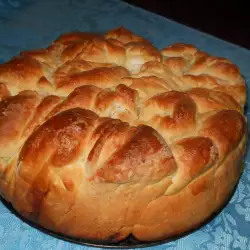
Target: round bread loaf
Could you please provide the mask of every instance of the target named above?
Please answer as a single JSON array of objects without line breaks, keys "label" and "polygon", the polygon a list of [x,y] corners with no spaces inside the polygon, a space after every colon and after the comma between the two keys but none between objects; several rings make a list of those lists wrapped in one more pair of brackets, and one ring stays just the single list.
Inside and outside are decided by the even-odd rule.
[{"label": "round bread loaf", "polygon": [[247,130],[244,108],[246,100],[246,86],[239,70],[230,60],[209,55],[193,46],[184,44],[174,44],[162,50],[157,49],[147,40],[121,27],[102,35],[92,33],[74,32],[61,35],[49,48],[23,52],[0,66],[0,193],[25,218],[53,231],[69,236],[92,240],[118,242],[130,235],[141,241],[148,241],[164,239],[181,234],[198,226],[214,213],[219,210],[230,197],[242,173],[244,156],[246,150]]}]

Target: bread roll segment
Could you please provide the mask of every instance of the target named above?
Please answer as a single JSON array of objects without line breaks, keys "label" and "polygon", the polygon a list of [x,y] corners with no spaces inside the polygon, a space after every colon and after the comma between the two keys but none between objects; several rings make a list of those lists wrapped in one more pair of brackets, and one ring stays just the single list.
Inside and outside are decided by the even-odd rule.
[{"label": "bread roll segment", "polygon": [[177,43],[160,50],[156,48],[144,38],[122,27],[110,31],[103,35],[92,33],[74,32],[61,35],[47,48],[31,51],[26,51],[0,66],[0,83],[1,87],[0,104],[0,193],[24,217],[52,231],[73,237],[104,242],[118,242],[132,234],[137,240],[144,241],[160,240],[179,235],[197,227],[215,212],[219,210],[230,196],[242,173],[247,140],[247,121],[244,111],[246,100],[246,85],[238,68],[229,59],[213,57],[191,45]]}]

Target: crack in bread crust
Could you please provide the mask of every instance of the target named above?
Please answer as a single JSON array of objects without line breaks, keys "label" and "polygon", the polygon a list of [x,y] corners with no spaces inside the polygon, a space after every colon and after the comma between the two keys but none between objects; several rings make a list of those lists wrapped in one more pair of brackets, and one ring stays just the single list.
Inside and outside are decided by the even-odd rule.
[{"label": "crack in bread crust", "polygon": [[74,32],[61,35],[47,48],[31,51],[26,51],[0,66],[0,193],[11,202],[16,210],[27,218],[51,230],[75,237],[116,242],[132,234],[139,240],[151,241],[177,235],[193,228],[222,206],[239,179],[247,141],[247,122],[244,112],[246,97],[246,85],[238,67],[228,59],[212,56],[191,45],[178,43],[159,50],[144,38],[121,27],[110,31],[103,35],[84,32]]}]

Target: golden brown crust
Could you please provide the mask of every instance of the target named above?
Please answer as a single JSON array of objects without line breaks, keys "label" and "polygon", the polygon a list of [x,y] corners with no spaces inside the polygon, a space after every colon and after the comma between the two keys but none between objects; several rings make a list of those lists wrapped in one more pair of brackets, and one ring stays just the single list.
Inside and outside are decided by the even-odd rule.
[{"label": "golden brown crust", "polygon": [[242,159],[244,152],[245,139],[244,137],[238,148],[231,152],[226,159],[217,170],[212,169],[194,180],[192,182],[179,192],[173,195],[162,196],[148,204],[134,228],[133,233],[137,239],[148,241],[165,238],[178,235],[188,230],[194,229],[207,219],[224,204],[229,197],[241,174],[242,170]]},{"label": "golden brown crust", "polygon": [[10,157],[15,154],[17,150],[22,144],[22,137],[31,117],[35,114],[34,109],[35,110],[40,101],[40,96],[35,92],[29,91],[25,91],[16,96],[11,96],[6,98],[1,101],[0,106],[0,123],[1,131],[0,129],[1,147],[1,157]]},{"label": "golden brown crust", "polygon": [[142,37],[137,35],[132,32],[128,30],[123,27],[118,27],[118,28],[111,30],[108,32],[107,33],[105,36],[107,39],[112,39],[117,40],[123,44],[125,44],[133,42],[144,42],[148,43],[148,41]]},{"label": "golden brown crust", "polygon": [[[200,51],[192,45],[178,44],[174,44],[162,50],[162,54],[164,58],[164,64],[168,66],[174,74],[178,75],[185,85],[185,89],[196,87],[204,87],[210,89],[214,89],[226,92],[236,99],[241,105],[244,105],[246,100],[246,88],[244,80],[240,73],[239,68],[228,59],[211,56],[206,53]],[[231,86],[234,91],[230,90]]]},{"label": "golden brown crust", "polygon": [[90,40],[97,38],[102,38],[102,36],[101,35],[96,33],[87,32],[73,31],[75,32],[70,32],[60,35],[54,42],[54,44],[59,45],[66,45],[74,43],[79,41]]},{"label": "golden brown crust", "polygon": [[91,85],[96,86],[102,88],[106,88],[113,87],[115,83],[119,84],[121,78],[129,76],[129,72],[124,68],[120,66],[116,66],[112,67],[105,67],[95,68],[87,71],[83,71],[76,73],[70,74],[66,76],[62,77],[62,81],[56,82],[56,86],[58,94],[66,95],[73,91],[76,88],[80,86],[87,85]]},{"label": "golden brown crust", "polygon": [[4,83],[0,83],[0,99],[2,99],[6,97],[10,96],[10,93],[7,87]]},{"label": "golden brown crust", "polygon": [[110,31],[103,35],[81,32],[73,32],[62,35],[47,48],[24,52],[0,66],[0,193],[13,204],[14,208],[25,217],[49,229],[68,235],[82,238],[117,242],[132,234],[139,240],[151,241],[178,235],[197,226],[219,209],[229,197],[241,174],[247,138],[247,122],[243,112],[246,99],[246,86],[238,68],[229,59],[213,57],[191,45],[181,44],[174,44],[160,51],[145,39],[121,27]]},{"label": "golden brown crust", "polygon": [[148,43],[130,42],[125,45],[126,51],[126,56],[125,67],[133,73],[138,73],[140,70],[143,64],[147,62],[153,62],[151,61],[161,62],[161,56],[159,51],[152,45]]},{"label": "golden brown crust", "polygon": [[11,93],[12,94],[16,94],[20,91],[25,90],[35,90],[39,81],[44,75],[45,73],[43,69],[41,64],[36,60],[30,57],[20,56],[19,56],[12,59],[8,62],[0,65],[0,82],[5,84],[8,88],[8,89]]}]

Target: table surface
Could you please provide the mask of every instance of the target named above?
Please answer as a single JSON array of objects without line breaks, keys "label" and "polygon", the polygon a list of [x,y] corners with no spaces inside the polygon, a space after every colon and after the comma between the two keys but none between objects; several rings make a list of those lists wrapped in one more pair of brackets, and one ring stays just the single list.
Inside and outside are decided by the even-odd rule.
[{"label": "table surface", "polygon": [[[250,51],[208,35],[186,27],[162,17],[137,8],[117,0],[18,0],[0,0],[0,62],[4,62],[23,50],[37,48],[46,46],[62,33],[74,30],[104,32],[118,26],[123,26],[149,39],[156,47],[161,48],[177,42],[191,43],[199,48],[217,56],[227,57],[238,65],[248,84],[250,79]],[[203,250],[250,249],[250,155],[248,151],[246,158],[246,166],[236,191],[229,203],[219,216],[196,232],[173,242],[153,247],[155,249],[188,250],[192,249]],[[75,250],[86,248],[81,246],[70,243],[51,237],[24,223],[15,216],[4,206],[0,202],[0,249],[7,250],[39,249],[53,249]],[[246,110],[248,117],[250,113]]]}]

